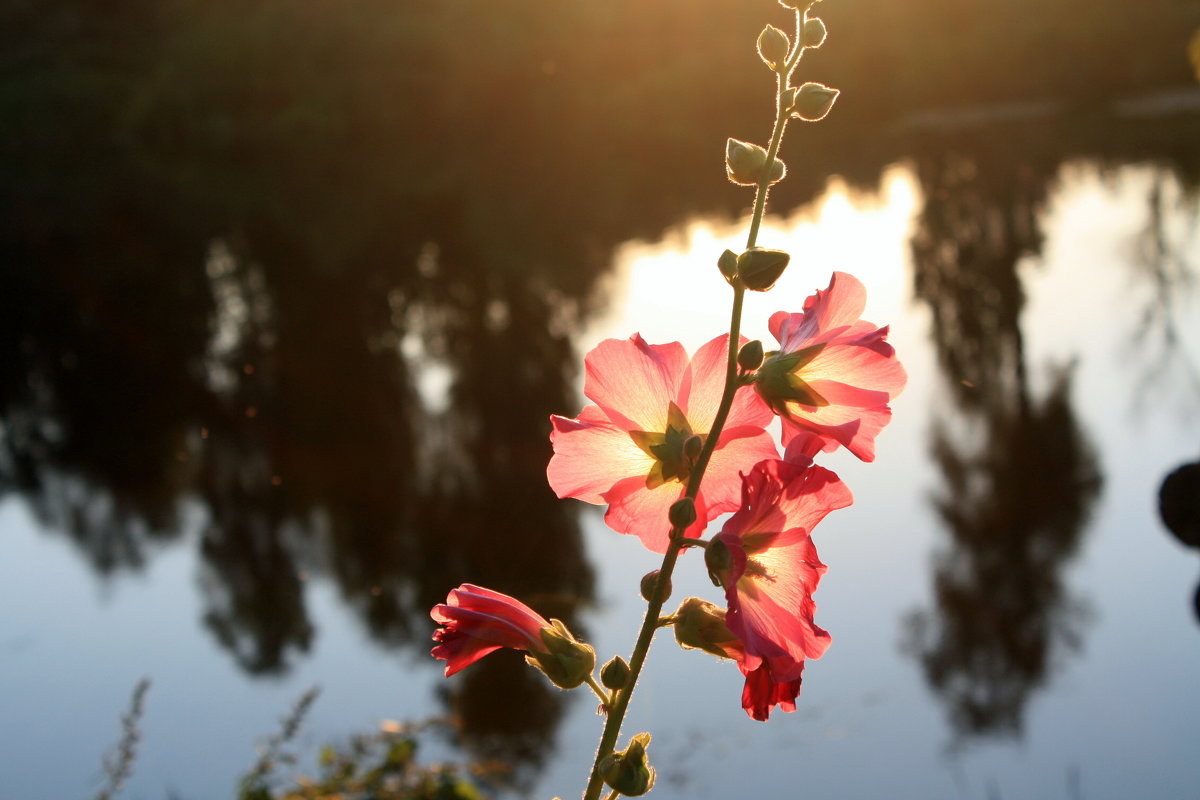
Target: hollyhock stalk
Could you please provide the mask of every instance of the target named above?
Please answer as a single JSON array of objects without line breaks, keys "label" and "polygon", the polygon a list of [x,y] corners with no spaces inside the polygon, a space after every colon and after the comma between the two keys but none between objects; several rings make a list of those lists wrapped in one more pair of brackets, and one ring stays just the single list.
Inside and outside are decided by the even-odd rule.
[{"label": "hollyhock stalk", "polygon": [[[647,609],[629,662],[630,676],[624,689],[615,690],[608,705],[608,715],[585,795],[585,800],[599,800],[604,783],[600,768],[601,761],[615,750],[623,720],[654,635],[658,628],[663,606],[666,600],[666,590],[679,555],[688,542],[684,535],[686,526],[674,525],[671,530],[670,541],[659,570],[660,576],[648,601]],[[702,479],[732,406],[735,394],[739,387],[737,357],[739,346],[742,310],[745,289],[735,285],[731,318],[724,391],[712,427],[690,476],[684,498],[694,501],[698,494]]]},{"label": "hollyhock stalk", "polygon": [[[604,787],[600,765],[602,760],[615,750],[623,720],[654,635],[659,626],[667,587],[680,553],[685,546],[684,526],[672,526],[668,548],[660,568],[660,577],[650,598],[629,664],[631,675],[624,688],[614,691],[608,707],[608,715],[586,791],[583,800],[599,800]],[[694,467],[684,496],[694,501],[698,494],[703,475],[717,443],[732,405],[735,393],[740,387],[737,361],[745,287],[735,281],[729,335],[725,385],[720,405],[701,453]],[[776,115],[767,151],[766,164],[772,164],[779,151],[790,113],[784,106],[784,90],[805,49],[799,43],[803,37],[804,11],[796,10],[796,45],[784,68],[777,72]],[[757,183],[746,249],[755,247],[764,214],[771,181],[770,171],[764,169]]]}]

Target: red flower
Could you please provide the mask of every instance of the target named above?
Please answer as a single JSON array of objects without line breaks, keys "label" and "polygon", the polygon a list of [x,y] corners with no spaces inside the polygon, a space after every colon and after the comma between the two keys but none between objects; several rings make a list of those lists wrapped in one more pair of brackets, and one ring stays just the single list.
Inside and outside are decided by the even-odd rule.
[{"label": "red flower", "polygon": [[445,603],[432,607],[431,616],[440,626],[432,636],[439,644],[432,649],[433,657],[447,661],[444,674],[448,677],[492,652],[503,647],[546,653],[548,649],[541,636],[543,630],[552,629],[551,623],[524,604],[510,596],[471,584],[464,584],[450,592]]},{"label": "red flower", "polygon": [[748,672],[741,664],[745,679],[742,697],[742,706],[753,719],[765,722],[769,717],[770,711],[777,705],[786,713],[794,712],[796,708],[795,701],[800,691],[801,677],[786,682],[776,682],[772,675],[768,666],[764,663],[757,669]]},{"label": "red flower", "polygon": [[779,350],[769,354],[759,371],[755,387],[767,404],[782,417],[785,446],[799,433],[808,432],[821,436],[826,450],[834,450],[840,443],[865,462],[874,460],[874,439],[891,418],[888,402],[898,395],[906,383],[906,375],[886,339],[888,327],[877,328],[859,318],[865,306],[866,294],[861,282],[847,273],[835,272],[827,289],[808,297],[801,313],[778,312],[770,318],[770,330],[780,344]]},{"label": "red flower", "polygon": [[747,692],[763,692],[761,669],[768,666],[771,684],[788,684],[799,679],[806,658],[819,658],[829,646],[830,635],[815,624],[813,594],[826,568],[818,558],[809,532],[829,511],[852,504],[851,493],[834,473],[822,468],[771,460],[759,463],[743,480],[743,506],[728,520],[706,555],[711,569],[725,587],[728,606],[727,626],[743,643],[746,653],[741,665],[747,676]]},{"label": "red flower", "polygon": [[[695,450],[709,433],[723,392],[728,336],[719,337],[702,346],[690,361],[681,344],[649,345],[637,334],[626,340],[604,340],[586,356],[585,395],[596,404],[586,406],[575,420],[553,415],[551,440],[555,451],[547,470],[548,482],[559,497],[574,497],[590,503],[610,505],[604,520],[619,533],[638,535],[651,551],[665,552],[669,539],[668,508],[687,491]],[[738,507],[739,473],[760,460],[779,456],[766,427],[771,419],[771,412],[753,392],[742,390],[737,395],[710,461],[696,502],[697,521],[686,533],[697,537],[708,520]]]}]

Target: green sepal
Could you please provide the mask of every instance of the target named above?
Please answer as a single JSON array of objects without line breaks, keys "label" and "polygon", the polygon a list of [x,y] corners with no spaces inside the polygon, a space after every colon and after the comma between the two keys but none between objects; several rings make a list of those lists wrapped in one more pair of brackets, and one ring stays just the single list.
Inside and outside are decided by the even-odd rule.
[{"label": "green sepal", "polygon": [[676,480],[686,486],[690,478],[694,461],[687,456],[691,439],[698,438],[702,447],[706,435],[694,434],[685,415],[675,403],[671,402],[668,408],[667,428],[665,432],[641,431],[630,431],[629,436],[640,449],[655,460],[646,479],[647,488],[654,489],[672,480]]},{"label": "green sepal", "polygon": [[578,641],[559,619],[550,619],[552,627],[540,629],[540,637],[546,648],[545,652],[531,650],[525,659],[528,663],[543,672],[552,683],[563,689],[573,689],[580,685],[592,675],[596,661],[595,651],[591,646]]},{"label": "green sepal", "polygon": [[802,369],[823,351],[825,344],[818,344],[784,355],[776,351],[769,354],[755,376],[755,387],[760,396],[776,413],[787,415],[787,407],[790,402],[813,407],[823,407],[829,405],[828,401],[799,376]]},{"label": "green sepal", "polygon": [[607,785],[621,794],[632,797],[643,795],[651,789],[655,782],[655,770],[649,766],[646,755],[646,749],[651,739],[650,734],[642,732],[634,736],[625,750],[612,753],[600,761],[599,770]]}]

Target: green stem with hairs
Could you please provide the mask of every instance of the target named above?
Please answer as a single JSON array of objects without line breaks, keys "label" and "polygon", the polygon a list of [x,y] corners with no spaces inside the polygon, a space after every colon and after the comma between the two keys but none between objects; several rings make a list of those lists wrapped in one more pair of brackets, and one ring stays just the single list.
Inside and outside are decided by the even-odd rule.
[{"label": "green stem with hairs", "polygon": [[[604,785],[600,769],[600,762],[615,750],[623,721],[655,633],[661,625],[661,612],[666,599],[665,588],[669,583],[680,553],[687,546],[683,527],[673,526],[660,569],[660,577],[650,598],[629,663],[630,675],[625,687],[612,693],[612,701],[583,800],[600,800]],[[731,315],[724,389],[720,404],[699,456],[690,474],[685,496],[694,501],[698,495],[702,480],[732,406],[737,390],[743,385],[739,378],[737,359],[745,288],[735,281]],[[793,51],[784,68],[777,73],[776,115],[767,152],[766,165],[771,165],[779,151],[789,115],[783,106],[782,95],[789,86],[791,76],[803,52],[801,40],[804,18],[802,12],[796,11],[797,33]],[[755,246],[765,212],[770,183],[769,168],[765,168],[756,189],[746,249]]]}]

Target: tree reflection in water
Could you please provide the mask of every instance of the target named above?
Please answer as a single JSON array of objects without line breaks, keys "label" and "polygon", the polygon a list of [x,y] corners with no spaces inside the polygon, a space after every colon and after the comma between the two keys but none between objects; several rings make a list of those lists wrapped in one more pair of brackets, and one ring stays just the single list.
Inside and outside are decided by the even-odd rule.
[{"label": "tree reflection in water", "polygon": [[934,560],[935,609],[914,612],[908,617],[905,646],[922,664],[928,682],[945,706],[958,745],[974,734],[1020,734],[1026,703],[1068,653],[1080,647],[1085,607],[1063,587],[1062,570],[1079,545],[1082,530],[1102,484],[1096,459],[1077,422],[1070,402],[1071,366],[1051,368],[1044,397],[1035,398],[1028,382],[1020,320],[1024,297],[1016,267],[1021,257],[1038,253],[1041,239],[1036,220],[1051,170],[1023,168],[1000,152],[927,156],[916,163],[926,201],[913,242],[917,296],[932,309],[935,346],[949,394],[961,414],[955,425],[941,420],[934,425],[932,451],[944,482],[932,501],[951,538]]},{"label": "tree reflection in water", "polygon": [[[0,183],[7,212],[0,224],[0,494],[20,493],[47,528],[70,537],[100,575],[141,568],[159,545],[195,535],[202,562],[203,624],[249,673],[280,674],[311,646],[315,634],[306,603],[308,580],[330,581],[379,643],[427,647],[429,607],[465,578],[520,596],[545,614],[567,618],[593,594],[572,505],[557,502],[545,483],[547,414],[574,410],[572,335],[616,244],[656,235],[688,214],[738,214],[718,162],[725,136],[756,137],[737,121],[761,118],[761,65],[745,53],[762,26],[761,7],[725,0],[700,15],[684,0],[546,5],[533,0],[497,4],[361,2],[335,12],[312,2],[141,1],[122,4],[23,3],[2,12]],[[938,501],[955,541],[940,567],[942,610],[923,615],[915,646],[952,702],[976,703],[983,730],[1013,721],[1073,619],[1057,576],[1075,544],[1099,479],[1068,406],[1069,369],[1039,402],[1026,386],[1018,320],[1022,301],[1015,259],[1038,248],[1034,215],[1057,164],[1078,153],[1122,160],[1151,157],[1194,167],[1195,119],[1122,123],[1106,118],[1066,132],[1059,120],[1008,146],[1046,155],[1015,165],[1010,154],[973,150],[956,162],[917,158],[928,204],[917,244],[918,294],[934,309],[941,359],[978,450],[941,430],[934,447],[952,491]],[[821,12],[853,48],[832,51],[814,76],[847,90],[829,124],[806,130],[805,152],[820,154],[818,170],[797,169],[774,197],[780,210],[811,200],[830,173],[873,187],[885,166],[914,152],[892,124],[917,107],[1026,100],[1017,68],[1050,95],[1096,104],[1098,93],[1170,85],[1177,71],[1160,56],[1184,39],[1178,2],[1151,0],[1139,7],[1139,36],[1131,38],[1116,1],[1087,16],[1026,0],[964,26],[960,2],[925,0],[910,7],[870,0],[868,12],[834,4]],[[446,685],[446,703],[464,716],[468,745],[485,754],[535,761],[548,751],[563,701],[516,661],[495,655]],[[1050,33],[1088,47],[1011,46]],[[450,377],[443,397],[427,380],[434,365]],[[504,709],[477,698],[512,697]]]},{"label": "tree reflection in water", "polygon": [[[291,231],[245,224],[242,237],[214,246],[198,234],[179,236],[153,205],[93,213],[77,237],[56,237],[10,259],[0,310],[7,341],[19,343],[0,371],[0,401],[4,410],[2,490],[22,492],[49,529],[67,533],[101,574],[143,566],[151,549],[198,527],[205,626],[248,673],[282,673],[314,640],[304,584],[312,578],[331,581],[380,643],[428,647],[428,609],[467,577],[520,595],[549,614],[569,620],[593,589],[573,508],[558,501],[544,482],[549,414],[572,406],[573,354],[563,313],[578,302],[535,271],[509,276],[472,250],[444,248],[430,270],[428,236],[463,241],[458,231],[417,223],[421,237],[379,244],[395,257],[331,268],[315,259]],[[453,683],[447,702],[463,713],[465,744],[479,755],[536,763],[562,714],[563,695],[532,679],[517,682],[524,715],[503,706],[504,726],[468,699],[514,671],[499,658]],[[423,402],[417,376],[434,358],[447,364],[452,378],[445,397]],[[588,285],[575,273],[570,289]]]}]

